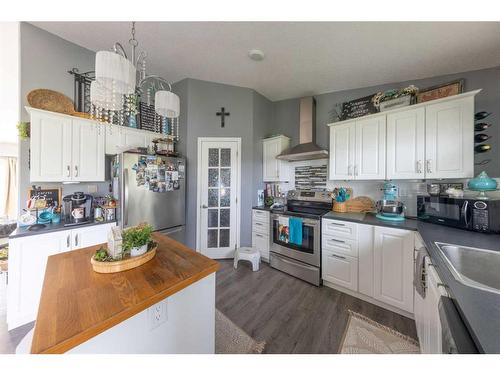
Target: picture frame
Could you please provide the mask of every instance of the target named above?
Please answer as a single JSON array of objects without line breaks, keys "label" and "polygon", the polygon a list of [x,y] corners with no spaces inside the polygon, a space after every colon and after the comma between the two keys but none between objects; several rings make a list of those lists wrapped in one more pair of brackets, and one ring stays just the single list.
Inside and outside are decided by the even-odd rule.
[{"label": "picture frame", "polygon": [[447,83],[434,86],[424,89],[417,94],[417,103],[421,103],[442,98],[463,93],[465,80],[463,78],[458,80],[452,81]]}]

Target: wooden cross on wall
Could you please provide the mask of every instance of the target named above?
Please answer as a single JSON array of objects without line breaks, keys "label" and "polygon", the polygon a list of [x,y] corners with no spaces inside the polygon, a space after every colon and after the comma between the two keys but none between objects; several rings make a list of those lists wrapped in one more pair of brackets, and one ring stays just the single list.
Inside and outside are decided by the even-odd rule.
[{"label": "wooden cross on wall", "polygon": [[225,126],[225,116],[229,116],[230,114],[229,112],[225,112],[225,108],[223,107],[221,107],[221,111],[216,113],[217,116],[221,116],[221,128],[224,128]]}]

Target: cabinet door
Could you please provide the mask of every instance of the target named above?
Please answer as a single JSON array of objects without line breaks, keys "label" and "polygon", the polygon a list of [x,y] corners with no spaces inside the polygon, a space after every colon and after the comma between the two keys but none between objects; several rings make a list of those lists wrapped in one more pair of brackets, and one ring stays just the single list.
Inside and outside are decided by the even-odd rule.
[{"label": "cabinet door", "polygon": [[106,243],[108,238],[108,234],[112,226],[115,226],[115,224],[102,224],[93,226],[76,229],[72,230],[72,250],[74,250],[104,243]]},{"label": "cabinet door", "polygon": [[122,131],[123,131],[120,127],[112,125],[101,125],[101,131],[105,133],[105,154],[114,155],[118,153],[117,147],[122,146],[124,141],[125,136],[122,136]]},{"label": "cabinet door", "polygon": [[71,164],[71,120],[63,116],[55,115],[48,113],[31,112],[30,160],[30,180],[33,182],[45,182],[54,181],[59,182],[66,181],[70,181],[72,177]]},{"label": "cabinet door", "polygon": [[427,270],[427,288],[424,306],[425,329],[426,329],[425,335],[426,339],[425,344],[425,352],[431,354],[442,354],[442,331],[438,307],[441,296],[447,293],[439,285],[441,282],[435,270],[429,265],[430,261],[427,260],[426,268]]},{"label": "cabinet door", "polygon": [[468,178],[473,176],[474,164],[474,153],[473,149],[474,145],[474,116],[474,97],[470,97],[461,99],[429,105],[426,108],[426,178]]},{"label": "cabinet door", "polygon": [[356,121],[356,143],[355,147],[356,153],[356,158],[354,170],[355,179],[364,180],[376,180],[385,179],[386,146],[385,142],[386,134],[386,116],[383,115],[363,120]]},{"label": "cabinet door", "polygon": [[252,232],[252,247],[255,249],[259,250],[262,259],[266,260],[267,262],[269,259],[269,236],[261,233]]},{"label": "cabinet door", "polygon": [[329,180],[349,180],[354,178],[355,150],[355,143],[356,139],[355,134],[355,122],[339,125],[330,126],[330,140],[329,169]]},{"label": "cabinet door", "polygon": [[63,231],[53,233],[17,238],[12,241],[11,250],[9,254],[9,279],[7,315],[9,330],[32,321],[36,319],[41,291],[45,274],[46,265],[48,256],[53,255],[71,249],[71,244],[70,231]]},{"label": "cabinet door", "polygon": [[374,227],[374,298],[381,301],[409,312],[413,312],[413,268],[414,234],[410,231],[381,227]]},{"label": "cabinet door", "polygon": [[99,130],[97,124],[93,122],[80,120],[73,120],[72,123],[72,170],[73,181],[104,181],[105,175],[105,137],[104,130]]},{"label": "cabinet door", "polygon": [[279,160],[275,157],[281,153],[280,140],[278,137],[277,139],[265,140],[263,142],[263,180],[266,182],[279,181]]},{"label": "cabinet door", "polygon": [[387,179],[419,179],[424,178],[425,144],[425,108],[420,108],[413,110],[408,110],[387,115]]},{"label": "cabinet door", "polygon": [[146,147],[148,143],[146,139],[146,133],[142,131],[138,130],[126,129],[120,129],[122,132],[122,145],[124,145],[132,147]]},{"label": "cabinet door", "polygon": [[322,279],[354,291],[358,291],[358,262],[356,258],[333,253],[329,251],[325,250],[322,253]]},{"label": "cabinet door", "polygon": [[374,227],[369,225],[359,224],[358,227],[359,234],[358,249],[358,256],[359,288],[359,292],[371,297],[373,297],[373,245]]}]

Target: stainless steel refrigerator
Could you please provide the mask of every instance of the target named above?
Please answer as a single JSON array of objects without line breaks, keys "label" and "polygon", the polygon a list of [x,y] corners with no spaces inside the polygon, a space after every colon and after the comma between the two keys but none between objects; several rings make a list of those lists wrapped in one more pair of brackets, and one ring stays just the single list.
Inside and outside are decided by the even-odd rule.
[{"label": "stainless steel refrigerator", "polygon": [[137,225],[144,222],[151,224],[155,230],[165,234],[183,243],[185,239],[185,185],[186,167],[184,158],[170,157],[155,155],[150,155],[124,152],[117,157],[118,164],[116,173],[119,177],[120,223],[123,228]]}]

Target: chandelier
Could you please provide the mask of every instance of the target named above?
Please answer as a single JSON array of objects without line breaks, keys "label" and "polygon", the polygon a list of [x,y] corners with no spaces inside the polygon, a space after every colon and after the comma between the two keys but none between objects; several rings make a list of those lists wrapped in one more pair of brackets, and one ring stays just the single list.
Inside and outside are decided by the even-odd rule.
[{"label": "chandelier", "polygon": [[135,127],[135,116],[137,112],[139,99],[146,99],[145,103],[151,106],[153,92],[154,96],[155,128],[163,128],[163,132],[178,138],[178,119],[180,111],[180,101],[178,96],[172,92],[171,84],[159,75],[146,75],[146,60],[147,54],[143,51],[137,56],[136,51],[139,44],[135,37],[135,22],[132,22],[131,38],[128,43],[132,46],[130,59],[119,41],[115,43],[111,51],[100,51],[96,52],[95,69],[95,81],[91,82],[90,93],[90,99],[92,104],[91,117],[100,121],[112,124],[124,125],[127,120],[129,125]]}]

